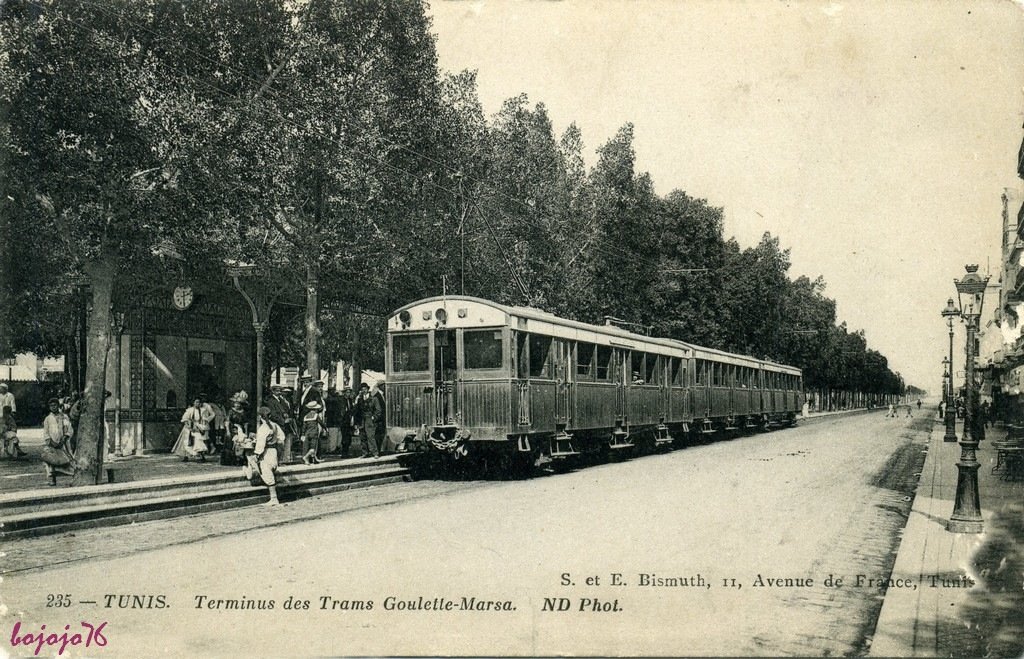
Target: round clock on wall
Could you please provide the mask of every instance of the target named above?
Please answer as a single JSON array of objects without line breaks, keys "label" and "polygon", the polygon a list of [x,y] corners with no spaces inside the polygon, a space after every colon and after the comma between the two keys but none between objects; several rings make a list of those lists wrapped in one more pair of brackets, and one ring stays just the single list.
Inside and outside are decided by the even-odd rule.
[{"label": "round clock on wall", "polygon": [[174,288],[172,299],[175,307],[180,310],[184,310],[188,308],[192,305],[194,297],[191,287],[182,286]]}]

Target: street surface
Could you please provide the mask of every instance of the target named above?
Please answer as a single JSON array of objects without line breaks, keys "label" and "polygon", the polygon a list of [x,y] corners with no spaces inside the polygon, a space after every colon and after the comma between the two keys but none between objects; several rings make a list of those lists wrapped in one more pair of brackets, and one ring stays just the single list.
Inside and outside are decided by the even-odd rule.
[{"label": "street surface", "polygon": [[[883,412],[825,419],[803,427],[735,439],[529,481],[485,482],[423,482],[377,487],[309,499],[274,508],[245,509],[8,543],[3,560],[4,650],[10,650],[10,630],[19,618],[22,633],[106,622],[106,647],[75,651],[93,656],[179,656],[371,654],[631,654],[838,655],[866,653],[884,592],[876,583],[887,579],[921,465],[931,419],[885,418]],[[294,610],[296,599],[310,607]]]}]

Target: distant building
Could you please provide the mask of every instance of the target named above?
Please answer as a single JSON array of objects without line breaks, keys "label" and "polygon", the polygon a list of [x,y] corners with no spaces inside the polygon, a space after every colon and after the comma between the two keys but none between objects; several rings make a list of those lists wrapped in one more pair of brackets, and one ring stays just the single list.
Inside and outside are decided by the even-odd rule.
[{"label": "distant building", "polygon": [[[1005,188],[1002,197],[1002,257],[998,274],[999,287],[997,305],[992,319],[979,335],[978,365],[985,377],[982,387],[982,398],[991,400],[998,405],[1009,403],[1007,398],[1020,396],[1024,387],[1024,205],[1020,185],[1015,188]],[[1017,173],[1024,180],[1024,140],[1021,142]]]}]

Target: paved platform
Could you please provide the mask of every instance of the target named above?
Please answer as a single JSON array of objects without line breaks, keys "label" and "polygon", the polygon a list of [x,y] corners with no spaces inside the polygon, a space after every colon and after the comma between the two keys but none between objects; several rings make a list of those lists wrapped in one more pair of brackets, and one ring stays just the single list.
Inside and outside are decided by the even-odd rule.
[{"label": "paved platform", "polygon": [[953,510],[958,475],[959,443],[943,442],[944,426],[936,421],[930,436],[929,450],[891,576],[895,579],[911,580],[917,588],[888,588],[870,649],[871,656],[1020,656],[1024,648],[1024,591],[1021,587],[1021,576],[1024,572],[1024,480],[1007,480],[1001,472],[992,473],[997,458],[991,441],[1005,435],[1001,428],[990,428],[977,453],[979,463],[979,491],[985,530],[980,534],[958,534],[947,531],[946,524]]},{"label": "paved platform", "polygon": [[[220,465],[218,456],[211,456],[204,462],[193,460],[184,463],[180,457],[165,453],[122,457],[108,456],[104,464],[128,465],[133,481],[160,479],[175,477],[183,478],[200,477],[218,473],[225,474],[238,472],[241,467]],[[19,428],[19,441],[26,456],[19,459],[0,459],[0,494],[46,487],[47,483],[40,457],[42,446],[42,432],[40,427]],[[355,460],[359,454],[358,445],[351,450],[347,460]],[[323,455],[324,461],[336,461],[344,459],[335,455]],[[59,485],[67,485],[69,478],[59,478]],[[293,460],[292,464],[301,464],[298,460]]]}]

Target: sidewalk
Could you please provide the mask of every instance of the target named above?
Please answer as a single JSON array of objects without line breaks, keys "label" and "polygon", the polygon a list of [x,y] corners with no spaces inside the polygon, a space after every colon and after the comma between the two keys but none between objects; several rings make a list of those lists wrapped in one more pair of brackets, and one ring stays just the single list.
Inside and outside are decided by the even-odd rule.
[{"label": "sidewalk", "polygon": [[983,534],[954,534],[945,529],[953,509],[958,475],[960,444],[943,442],[944,426],[937,419],[930,436],[928,453],[890,579],[911,580],[915,587],[887,589],[871,646],[870,656],[922,656],[926,657],[1019,656],[1024,648],[1024,589],[1020,586],[1024,567],[1024,481],[1006,481],[1000,473],[991,473],[996,460],[991,440],[1005,436],[1001,428],[989,429],[977,452],[979,489],[984,525]]},{"label": "sidewalk", "polygon": [[[240,473],[242,467],[221,465],[219,455],[208,457],[204,463],[193,460],[184,463],[179,456],[164,453],[116,458],[109,455],[105,460],[105,464],[113,462],[130,465],[132,480],[137,481],[178,477],[187,478],[217,473]],[[0,493],[8,493],[26,490],[48,488],[40,455],[42,448],[42,430],[38,426],[19,429],[20,446],[27,456],[18,460],[0,459]],[[340,456],[325,455],[321,458],[326,462],[343,460]],[[349,450],[350,461],[359,455],[358,445]],[[59,485],[66,485],[69,479],[65,477],[58,479]],[[292,463],[301,464],[297,460]]]}]

